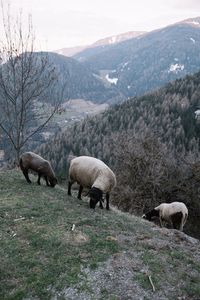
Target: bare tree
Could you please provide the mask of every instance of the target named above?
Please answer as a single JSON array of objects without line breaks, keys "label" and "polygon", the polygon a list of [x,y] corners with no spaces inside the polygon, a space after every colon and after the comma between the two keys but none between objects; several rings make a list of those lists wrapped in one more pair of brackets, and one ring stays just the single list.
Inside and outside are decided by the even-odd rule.
[{"label": "bare tree", "polygon": [[[12,18],[9,9],[5,11],[2,1],[1,6],[3,18],[3,25],[4,37],[0,43],[0,127],[14,149],[15,155],[15,159],[19,162],[19,157],[23,147],[27,142],[47,124],[57,110],[63,93],[64,86],[58,91],[56,87],[58,79],[58,75],[54,66],[50,61],[47,53],[41,52],[35,52],[35,39],[33,30],[31,17],[29,15],[26,28],[23,24],[21,12],[16,20]],[[47,103],[46,99],[51,104],[43,108],[41,104]]]}]

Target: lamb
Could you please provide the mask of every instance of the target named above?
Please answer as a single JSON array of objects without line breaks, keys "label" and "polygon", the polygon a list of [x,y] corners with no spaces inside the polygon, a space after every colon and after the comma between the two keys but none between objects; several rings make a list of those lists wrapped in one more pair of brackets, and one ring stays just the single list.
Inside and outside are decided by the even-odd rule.
[{"label": "lamb", "polygon": [[178,229],[183,232],[183,227],[185,224],[187,220],[188,214],[188,210],[185,204],[181,202],[174,202],[170,203],[163,203],[156,207],[152,210],[144,215],[142,217],[150,221],[151,221],[152,217],[156,216],[159,217],[161,227],[163,227],[163,223],[164,221],[168,223],[172,226],[172,228]]},{"label": "lamb", "polygon": [[20,167],[28,183],[32,183],[28,175],[28,173],[29,169],[38,173],[38,178],[37,182],[40,186],[40,181],[42,175],[46,181],[46,185],[49,186],[54,187],[57,183],[57,178],[56,178],[53,170],[49,162],[38,155],[32,152],[26,152],[21,155],[20,160]]},{"label": "lamb", "polygon": [[90,208],[94,209],[97,203],[100,202],[100,207],[103,208],[102,202],[103,200],[103,193],[107,194],[106,195],[106,209],[109,210],[109,198],[111,190],[115,187],[116,183],[116,178],[113,172],[105,163],[100,160],[93,157],[87,156],[80,156],[72,159],[70,163],[69,174],[68,191],[68,195],[71,195],[71,187],[74,182],[76,182],[80,185],[78,195],[78,199],[81,199],[81,194],[84,187],[89,189],[88,194],[90,198]]}]

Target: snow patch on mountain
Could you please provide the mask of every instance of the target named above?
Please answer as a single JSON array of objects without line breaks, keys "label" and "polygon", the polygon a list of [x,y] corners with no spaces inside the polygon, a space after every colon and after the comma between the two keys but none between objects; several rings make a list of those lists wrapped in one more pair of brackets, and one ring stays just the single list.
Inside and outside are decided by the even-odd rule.
[{"label": "snow patch on mountain", "polygon": [[196,21],[188,21],[187,23],[198,26],[200,25],[200,23]]},{"label": "snow patch on mountain", "polygon": [[200,109],[199,109],[194,112],[195,114],[195,118],[199,118],[200,116]]},{"label": "snow patch on mountain", "polygon": [[109,39],[109,44],[114,44],[115,42],[116,44],[117,38],[116,36],[112,36],[110,40]]},{"label": "snow patch on mountain", "polygon": [[196,41],[194,41],[196,40],[191,37],[190,40],[195,44]]},{"label": "snow patch on mountain", "polygon": [[182,65],[177,63],[175,64],[171,64],[169,68],[168,73],[173,72],[171,73],[176,73],[177,74],[179,72],[184,70],[184,65]]},{"label": "snow patch on mountain", "polygon": [[110,78],[108,73],[105,77],[107,80],[109,82],[116,85],[118,81],[118,78]]}]

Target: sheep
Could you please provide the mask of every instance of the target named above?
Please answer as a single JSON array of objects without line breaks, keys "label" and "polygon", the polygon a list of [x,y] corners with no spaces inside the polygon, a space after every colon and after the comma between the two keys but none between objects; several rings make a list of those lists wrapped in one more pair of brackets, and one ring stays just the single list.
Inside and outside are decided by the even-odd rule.
[{"label": "sheep", "polygon": [[188,214],[188,210],[185,204],[181,202],[173,202],[171,203],[163,203],[156,207],[152,210],[144,215],[143,214],[143,218],[148,220],[151,221],[152,217],[156,216],[159,217],[160,222],[160,226],[163,227],[163,221],[169,222],[172,227],[173,228],[178,229],[183,232],[183,227],[185,224],[187,220]]},{"label": "sheep", "polygon": [[53,170],[49,162],[38,155],[32,152],[26,152],[21,155],[19,164],[22,171],[28,183],[32,183],[28,175],[28,173],[29,169],[38,173],[38,178],[37,182],[39,186],[40,184],[40,180],[42,175],[46,181],[46,185],[49,186],[54,187],[57,183],[57,178],[56,178]]},{"label": "sheep", "polygon": [[71,197],[71,187],[74,182],[76,182],[80,185],[78,195],[78,199],[81,199],[81,194],[84,187],[89,189],[88,195],[90,198],[90,208],[94,209],[99,200],[100,203],[100,207],[103,208],[102,202],[103,200],[103,193],[107,194],[106,195],[106,209],[109,210],[109,198],[111,190],[115,187],[116,183],[116,178],[113,172],[105,163],[100,160],[93,157],[87,156],[80,156],[72,159],[70,163],[69,172],[68,193]]}]

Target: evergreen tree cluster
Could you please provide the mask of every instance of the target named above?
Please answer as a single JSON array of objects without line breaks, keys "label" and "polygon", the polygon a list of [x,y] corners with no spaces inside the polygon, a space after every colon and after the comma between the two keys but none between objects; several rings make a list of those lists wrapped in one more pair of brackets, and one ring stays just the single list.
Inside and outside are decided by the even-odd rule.
[{"label": "evergreen tree cluster", "polygon": [[113,134],[118,133],[130,132],[140,134],[151,133],[167,146],[168,151],[172,152],[176,152],[183,155],[190,153],[194,156],[198,157],[199,148],[200,124],[194,113],[200,106],[200,73],[197,74],[169,83],[166,87],[147,95],[137,98],[130,99],[121,104],[115,105],[99,115],[86,118],[82,122],[78,122],[60,134],[56,136],[53,141],[43,145],[40,149],[41,153],[48,156],[51,160],[57,172],[65,174],[67,165],[67,158],[70,153],[74,155],[91,155],[100,158],[110,165],[113,165]]}]

